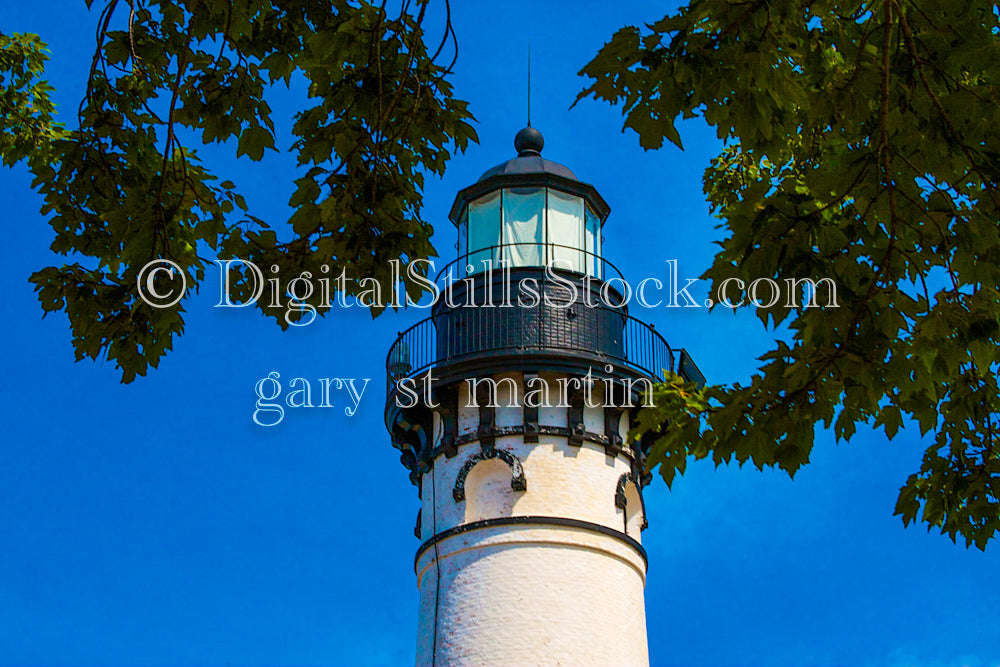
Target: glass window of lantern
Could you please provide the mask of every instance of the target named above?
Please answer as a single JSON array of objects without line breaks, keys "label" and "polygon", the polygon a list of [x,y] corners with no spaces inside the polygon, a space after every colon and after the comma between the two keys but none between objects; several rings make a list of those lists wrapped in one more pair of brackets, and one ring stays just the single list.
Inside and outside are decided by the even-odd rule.
[{"label": "glass window of lantern", "polygon": [[468,212],[466,208],[462,213],[458,227],[458,242],[457,240],[458,257],[464,257],[468,251],[468,245],[467,241],[468,231]]},{"label": "glass window of lantern", "polygon": [[503,191],[503,260],[507,261],[511,267],[536,266],[543,266],[543,247],[545,195],[544,188],[508,188]]},{"label": "glass window of lantern", "polygon": [[547,221],[547,241],[550,248],[549,259],[553,264],[554,268],[585,272],[584,253],[580,252],[584,247],[584,202],[582,198],[549,188],[548,192]]},{"label": "glass window of lantern", "polygon": [[501,199],[500,192],[496,191],[485,195],[469,203],[468,210],[468,245],[469,251],[467,264],[473,266],[471,273],[485,270],[487,264],[482,263],[492,259],[494,266],[499,258],[499,249],[501,229],[501,211],[500,207]]},{"label": "glass window of lantern", "polygon": [[586,208],[585,235],[585,243],[587,272],[596,277],[603,279],[601,262],[600,259],[601,254],[600,243],[600,220],[589,205]]}]

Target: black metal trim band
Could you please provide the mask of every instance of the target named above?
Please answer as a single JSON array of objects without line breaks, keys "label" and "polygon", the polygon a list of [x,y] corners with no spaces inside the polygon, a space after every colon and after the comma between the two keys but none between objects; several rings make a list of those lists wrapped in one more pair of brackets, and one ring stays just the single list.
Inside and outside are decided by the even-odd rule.
[{"label": "black metal trim band", "polygon": [[608,527],[603,525],[576,519],[562,517],[540,516],[515,516],[491,518],[459,525],[436,534],[421,544],[416,553],[414,561],[415,570],[423,553],[436,544],[452,536],[481,529],[509,525],[544,525],[577,528],[600,533],[607,536],[615,538],[627,544],[638,552],[644,563],[644,567],[648,570],[648,557],[646,551],[638,541],[623,532]]},{"label": "black metal trim band", "polygon": [[[455,437],[454,442],[445,442],[433,450],[431,457],[432,462],[442,454],[447,454],[451,447],[456,447],[479,441],[479,432],[474,432]],[[491,434],[494,438],[502,436],[519,435],[525,434],[524,425],[519,425],[492,427]],[[543,435],[552,435],[568,437],[572,434],[570,428],[548,425],[539,425],[537,433]],[[586,430],[581,436],[582,440],[594,443],[603,447],[608,448],[608,439],[605,435]],[[636,450],[628,444],[624,444],[617,455],[623,455],[629,462],[636,459]]]}]

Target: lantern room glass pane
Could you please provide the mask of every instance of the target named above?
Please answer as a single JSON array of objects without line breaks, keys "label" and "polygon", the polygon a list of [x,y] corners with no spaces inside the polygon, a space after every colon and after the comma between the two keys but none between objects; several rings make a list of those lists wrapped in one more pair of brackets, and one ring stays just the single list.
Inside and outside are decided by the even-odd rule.
[{"label": "lantern room glass pane", "polygon": [[550,245],[550,257],[554,260],[553,267],[561,269],[566,269],[579,272],[585,272],[584,253],[580,251],[584,248],[584,203],[583,198],[548,189],[548,235],[547,240]]},{"label": "lantern room glass pane", "polygon": [[493,260],[494,267],[499,257],[499,248],[492,248],[499,245],[501,228],[500,192],[496,191],[485,195],[471,202],[468,208],[468,240],[469,252],[467,264],[472,265],[473,269],[469,273],[474,273],[486,270],[485,260]]},{"label": "lantern room glass pane", "polygon": [[603,279],[600,258],[601,253],[600,248],[600,222],[598,217],[588,205],[586,209],[585,234],[585,249],[588,253],[585,260],[588,268],[587,272],[596,277]]},{"label": "lantern room glass pane", "polygon": [[462,214],[458,228],[458,243],[457,247],[458,251],[458,258],[466,255],[468,248],[467,237],[468,239],[468,213],[467,208]]},{"label": "lantern room glass pane", "polygon": [[543,221],[545,202],[545,191],[540,188],[510,188],[503,191],[503,258],[511,267],[532,266],[543,266]]}]

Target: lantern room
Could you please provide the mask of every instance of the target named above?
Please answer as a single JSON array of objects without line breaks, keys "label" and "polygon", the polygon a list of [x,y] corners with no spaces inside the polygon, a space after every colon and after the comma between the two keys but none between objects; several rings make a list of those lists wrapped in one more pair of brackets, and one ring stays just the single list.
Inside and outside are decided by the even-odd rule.
[{"label": "lantern room", "polygon": [[484,272],[488,268],[503,265],[512,268],[551,266],[555,268],[602,279],[601,230],[610,208],[593,186],[579,181],[567,167],[540,157],[544,141],[540,131],[529,126],[521,130],[515,137],[516,157],[485,172],[476,183],[458,192],[448,218],[458,227],[458,250],[466,275]]}]

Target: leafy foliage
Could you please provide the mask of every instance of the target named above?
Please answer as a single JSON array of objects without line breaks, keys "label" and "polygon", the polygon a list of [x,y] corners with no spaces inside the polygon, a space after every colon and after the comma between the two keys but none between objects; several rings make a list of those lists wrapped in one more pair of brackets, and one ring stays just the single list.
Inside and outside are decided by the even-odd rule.
[{"label": "leafy foliage", "polygon": [[[429,51],[422,25],[428,2],[406,3],[397,17],[368,2],[303,0],[275,3],[252,0],[109,0],[99,15],[97,42],[76,129],[61,137],[33,129],[35,137],[47,135],[46,159],[29,161],[56,235],[51,249],[80,261],[40,270],[31,277],[46,312],[64,310],[69,317],[77,359],[105,355],[118,363],[124,383],[154,367],[184,329],[183,300],[170,308],[153,308],[139,298],[136,287],[140,270],[153,259],[166,258],[181,266],[189,287],[196,287],[213,257],[249,259],[261,268],[275,266],[282,285],[302,273],[375,277],[385,294],[394,289],[389,262],[432,256],[431,226],[420,217],[424,174],[441,174],[453,148],[464,150],[476,137],[465,103],[454,98],[447,77],[451,69],[436,62],[453,33],[449,22],[435,54]],[[254,161],[277,147],[268,96],[273,85],[301,76],[308,84],[308,99],[295,118],[293,150],[304,173],[290,202],[295,209],[287,225],[274,228],[251,213],[235,184],[204,165],[192,145],[217,142]],[[14,91],[23,101],[30,79],[40,68],[38,39],[25,37],[24,56],[3,61],[3,69],[15,77]],[[34,84],[35,106],[4,122],[5,132],[16,126],[45,128],[50,110],[42,84]],[[282,292],[273,308],[270,294],[256,305],[285,328],[288,296]],[[233,300],[246,300],[254,291],[251,276],[244,271],[234,283]],[[28,153],[24,138],[2,152],[8,164]],[[324,311],[320,289],[305,301]],[[291,323],[304,314],[291,308]]]},{"label": "leafy foliage", "polygon": [[54,106],[50,98],[51,88],[46,81],[40,78],[44,71],[44,64],[48,57],[43,44],[37,35],[23,34],[5,35],[0,32],[0,156],[5,166],[10,166],[31,155],[38,161],[44,158],[46,149],[50,142],[61,135],[61,129],[53,120]]},{"label": "leafy foliage", "polygon": [[775,327],[787,319],[791,341],[778,340],[748,384],[694,390],[671,377],[659,390],[657,405],[641,416],[637,433],[657,435],[649,460],[669,483],[690,456],[781,468],[790,474],[809,461],[816,423],[832,426],[837,439],[850,439],[859,423],[874,424],[892,438],[906,419],[935,434],[921,467],[901,488],[896,510],[906,524],[918,520],[983,549],[1000,528],[1000,400],[997,380],[1000,332],[1000,213],[997,183],[1000,171],[1000,23],[995,5],[981,0],[769,1],[694,0],[679,12],[644,28],[622,28],[581,73],[594,79],[582,95],[624,104],[625,127],[635,130],[644,148],[660,148],[665,140],[681,146],[676,120],[700,116],[716,128],[726,147],[705,172],[705,191],[726,235],[707,275],[715,289],[725,279],[830,277],[836,284],[838,308],[787,307],[784,300],[756,312],[764,324]]}]

